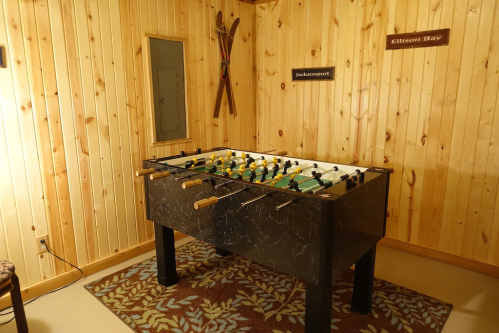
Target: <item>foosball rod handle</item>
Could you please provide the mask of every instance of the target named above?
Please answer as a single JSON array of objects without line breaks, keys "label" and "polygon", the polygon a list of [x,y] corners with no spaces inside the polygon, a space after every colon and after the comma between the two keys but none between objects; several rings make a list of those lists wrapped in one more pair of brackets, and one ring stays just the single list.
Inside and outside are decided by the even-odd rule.
[{"label": "foosball rod handle", "polygon": [[150,169],[145,169],[136,171],[135,174],[138,177],[153,173],[156,171],[154,168],[148,168]]},{"label": "foosball rod handle", "polygon": [[169,171],[165,171],[163,172],[153,173],[149,175],[150,180],[153,180],[161,178],[170,176],[171,173]]},{"label": "foosball rod handle", "polygon": [[274,154],[277,156],[284,156],[288,154],[288,152],[286,151],[280,151]]},{"label": "foosball rod handle", "polygon": [[202,184],[204,182],[200,179],[196,179],[196,180],[189,181],[182,183],[182,188],[185,189],[194,187]]},{"label": "foosball rod handle", "polygon": [[216,197],[211,197],[209,198],[200,200],[194,203],[194,207],[196,210],[205,208],[217,203],[218,202],[218,198]]}]

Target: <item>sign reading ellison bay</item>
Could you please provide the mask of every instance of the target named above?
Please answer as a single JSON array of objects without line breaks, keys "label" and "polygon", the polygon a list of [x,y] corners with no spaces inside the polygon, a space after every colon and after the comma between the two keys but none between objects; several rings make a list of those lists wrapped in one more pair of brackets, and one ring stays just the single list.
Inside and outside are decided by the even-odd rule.
[{"label": "sign reading ellison bay", "polygon": [[292,69],[292,81],[315,81],[334,80],[334,67],[326,67],[322,68],[310,68]]},{"label": "sign reading ellison bay", "polygon": [[391,35],[387,35],[386,46],[387,50],[393,49],[397,49],[414,48],[435,46],[448,45],[449,41],[450,29],[441,29],[439,30],[426,31],[420,32],[399,34]]}]

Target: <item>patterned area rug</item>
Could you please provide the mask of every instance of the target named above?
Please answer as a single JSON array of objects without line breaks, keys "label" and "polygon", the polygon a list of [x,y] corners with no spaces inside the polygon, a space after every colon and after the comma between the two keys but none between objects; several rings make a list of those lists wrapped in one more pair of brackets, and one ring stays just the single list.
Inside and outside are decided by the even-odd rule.
[{"label": "patterned area rug", "polygon": [[[200,241],[193,241],[177,249],[177,267],[181,282],[167,289],[157,284],[156,258],[152,258],[89,284],[84,287],[134,331],[142,333],[171,332],[179,333],[192,332],[264,332],[277,333],[304,332],[305,283],[291,276],[274,271],[245,258],[233,255],[223,258],[216,255],[214,247]],[[397,332],[440,332],[451,312],[452,305],[384,281],[375,279],[373,309],[367,317],[356,313],[350,309],[353,281],[353,271],[349,271],[334,284],[333,317],[330,331],[372,333]]]}]

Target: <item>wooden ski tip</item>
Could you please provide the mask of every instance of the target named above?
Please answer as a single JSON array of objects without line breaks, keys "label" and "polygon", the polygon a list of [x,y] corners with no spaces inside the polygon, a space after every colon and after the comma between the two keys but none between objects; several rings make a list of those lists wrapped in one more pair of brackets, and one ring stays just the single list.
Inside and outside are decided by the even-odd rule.
[{"label": "wooden ski tip", "polygon": [[218,26],[222,25],[222,21],[223,19],[222,15],[222,11],[220,11],[217,13],[217,17],[216,20],[217,26]]}]

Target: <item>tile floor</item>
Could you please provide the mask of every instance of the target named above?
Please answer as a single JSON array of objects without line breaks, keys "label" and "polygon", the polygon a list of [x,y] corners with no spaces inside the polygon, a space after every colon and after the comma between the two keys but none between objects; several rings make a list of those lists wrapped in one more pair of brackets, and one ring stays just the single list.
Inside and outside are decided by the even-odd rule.
[{"label": "tile floor", "polygon": [[[442,333],[499,333],[499,279],[445,264],[392,249],[379,246],[376,267],[376,276],[383,279],[454,304],[454,309]],[[153,256],[155,252],[149,252],[133,259],[100,272],[87,278],[68,288],[54,294],[42,298],[26,307],[26,311],[31,333],[101,333],[133,332],[113,314],[108,311],[82,287],[88,283]],[[16,333],[15,323],[13,322],[5,326],[0,326],[0,333]],[[191,239],[187,238],[177,242],[177,247]],[[6,317],[0,317],[1,322]]]}]

